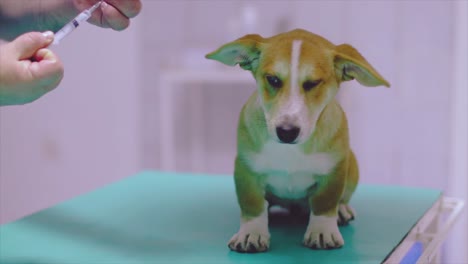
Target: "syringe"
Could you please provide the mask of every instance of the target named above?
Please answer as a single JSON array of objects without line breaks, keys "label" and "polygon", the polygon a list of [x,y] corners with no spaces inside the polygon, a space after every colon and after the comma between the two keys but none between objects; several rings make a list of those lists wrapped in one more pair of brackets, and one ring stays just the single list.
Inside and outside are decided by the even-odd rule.
[{"label": "syringe", "polygon": [[90,8],[82,12],[58,31],[55,34],[53,44],[56,45],[66,36],[72,32],[73,30],[79,26],[79,24],[89,19],[94,11],[99,7],[102,2],[103,1],[100,1],[94,5]]}]

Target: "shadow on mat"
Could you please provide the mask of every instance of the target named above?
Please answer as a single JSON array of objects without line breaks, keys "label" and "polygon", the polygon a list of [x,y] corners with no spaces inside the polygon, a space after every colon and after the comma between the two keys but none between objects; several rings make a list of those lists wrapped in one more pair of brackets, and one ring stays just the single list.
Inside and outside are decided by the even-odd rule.
[{"label": "shadow on mat", "polygon": [[304,228],[307,226],[309,217],[308,213],[301,212],[297,211],[291,211],[283,208],[277,207],[271,207],[269,213],[269,227],[271,228],[291,229]]}]

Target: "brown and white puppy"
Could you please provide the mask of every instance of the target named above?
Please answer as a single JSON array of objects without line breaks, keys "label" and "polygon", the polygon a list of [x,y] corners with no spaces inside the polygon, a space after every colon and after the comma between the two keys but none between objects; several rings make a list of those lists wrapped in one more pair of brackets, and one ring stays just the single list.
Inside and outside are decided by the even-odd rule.
[{"label": "brown and white puppy", "polygon": [[224,45],[205,57],[233,66],[239,64],[243,69],[251,71],[257,83],[257,89],[243,107],[238,126],[238,142],[234,176],[237,196],[241,211],[241,221],[240,230],[231,239],[228,244],[231,249],[240,252],[260,252],[269,249],[270,236],[268,225],[268,208],[273,205],[290,206],[298,206],[310,214],[309,221],[303,240],[305,246],[318,249],[339,248],[345,244],[337,224],[346,224],[355,217],[355,213],[348,203],[357,185],[359,176],[357,162],[349,144],[347,118],[335,98],[341,82],[354,79],[365,86],[390,85],[351,45],[345,44],[336,46],[324,38],[301,29],[297,29],[268,38],[264,38],[259,35],[248,35]]}]

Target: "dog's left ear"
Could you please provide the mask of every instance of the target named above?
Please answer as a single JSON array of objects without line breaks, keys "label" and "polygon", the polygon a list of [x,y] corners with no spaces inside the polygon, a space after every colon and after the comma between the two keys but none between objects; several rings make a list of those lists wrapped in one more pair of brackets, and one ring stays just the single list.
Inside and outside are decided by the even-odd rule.
[{"label": "dog's left ear", "polygon": [[255,71],[258,66],[258,60],[260,56],[260,46],[264,39],[259,35],[255,34],[251,34],[243,37],[232,42],[225,44],[215,51],[206,55],[205,58],[216,60],[223,63],[227,65],[233,66],[239,64],[241,68],[251,71]]},{"label": "dog's left ear", "polygon": [[355,48],[348,44],[337,45],[335,51],[334,63],[337,76],[340,77],[342,81],[345,81],[355,79],[361,84],[365,86],[378,86],[383,85],[390,88],[390,85],[366,60]]}]

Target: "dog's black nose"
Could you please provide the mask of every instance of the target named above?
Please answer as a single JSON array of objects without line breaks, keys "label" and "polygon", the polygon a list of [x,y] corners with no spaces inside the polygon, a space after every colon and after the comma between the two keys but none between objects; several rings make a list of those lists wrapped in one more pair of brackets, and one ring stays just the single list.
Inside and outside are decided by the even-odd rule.
[{"label": "dog's black nose", "polygon": [[296,140],[299,134],[300,130],[300,128],[293,126],[283,127],[285,126],[280,126],[276,127],[276,132],[279,139],[282,143],[286,143],[291,144]]}]

